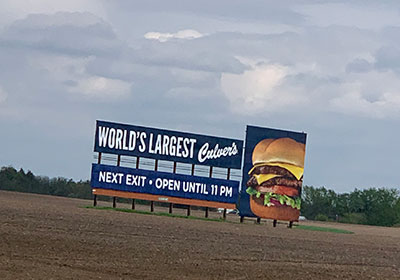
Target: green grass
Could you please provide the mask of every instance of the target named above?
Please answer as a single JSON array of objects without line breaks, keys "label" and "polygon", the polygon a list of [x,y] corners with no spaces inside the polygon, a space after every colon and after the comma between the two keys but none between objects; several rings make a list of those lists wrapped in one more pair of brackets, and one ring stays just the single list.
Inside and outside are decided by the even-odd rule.
[{"label": "green grass", "polygon": [[90,209],[105,210],[109,210],[121,212],[132,213],[149,215],[160,216],[164,216],[176,218],[180,218],[198,220],[210,221],[219,222],[227,222],[227,221],[221,218],[217,219],[213,218],[207,218],[192,216],[181,215],[177,214],[173,214],[162,212],[151,212],[139,210],[135,210],[124,208],[101,207],[99,206],[93,207],[95,206],[85,206],[84,208]]},{"label": "green grass", "polygon": [[[192,216],[181,215],[177,214],[173,214],[162,212],[152,212],[140,210],[135,210],[124,208],[116,208],[100,206],[84,206],[83,208],[91,209],[104,210],[108,210],[121,212],[141,214],[148,215],[159,216],[163,216],[177,218],[208,221],[219,222],[237,223],[239,222],[228,221],[221,218],[217,219],[213,218],[207,218]],[[293,228],[296,229],[316,231],[327,232],[339,233],[346,234],[353,234],[353,232],[345,230],[333,228],[303,225],[294,225]]]},{"label": "green grass", "polygon": [[329,232],[347,234],[353,234],[354,232],[346,230],[333,228],[325,227],[312,226],[304,225],[295,225],[294,228],[297,229],[314,231]]}]

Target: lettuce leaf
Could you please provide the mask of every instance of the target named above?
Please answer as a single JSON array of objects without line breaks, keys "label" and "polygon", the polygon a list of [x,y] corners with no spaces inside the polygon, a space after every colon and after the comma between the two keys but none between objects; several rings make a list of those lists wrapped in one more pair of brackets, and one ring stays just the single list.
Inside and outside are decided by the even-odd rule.
[{"label": "lettuce leaf", "polygon": [[266,193],[261,193],[255,189],[250,187],[249,186],[246,190],[246,192],[250,195],[254,195],[258,198],[263,194],[264,196],[264,205],[268,206],[268,207],[273,205],[272,201],[271,203],[271,199],[278,200],[280,204],[289,206],[296,209],[300,210],[301,204],[301,199],[300,197],[296,197],[294,198],[286,195],[282,195],[274,193],[268,192]]},{"label": "lettuce leaf", "polygon": [[246,192],[250,195],[255,195],[259,192],[258,191],[250,187],[249,186],[246,190]]}]

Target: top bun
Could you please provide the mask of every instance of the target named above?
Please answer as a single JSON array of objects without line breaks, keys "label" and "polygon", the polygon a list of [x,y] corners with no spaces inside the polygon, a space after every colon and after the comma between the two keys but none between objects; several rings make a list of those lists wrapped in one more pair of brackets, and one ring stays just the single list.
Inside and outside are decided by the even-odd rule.
[{"label": "top bun", "polygon": [[255,147],[253,151],[252,159],[253,165],[264,163],[277,162],[283,163],[287,163],[298,166],[304,168],[305,144],[300,143],[290,138],[280,138],[276,139],[265,139],[259,142]]}]

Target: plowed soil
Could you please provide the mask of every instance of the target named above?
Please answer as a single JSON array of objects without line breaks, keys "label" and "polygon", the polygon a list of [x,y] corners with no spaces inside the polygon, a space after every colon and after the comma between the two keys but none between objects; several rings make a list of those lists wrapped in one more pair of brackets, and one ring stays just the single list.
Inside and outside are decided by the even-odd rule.
[{"label": "plowed soil", "polygon": [[[355,226],[330,223],[322,226],[336,227],[353,231],[355,234],[343,234],[292,229],[287,228],[285,224],[280,224],[274,229],[270,221],[257,226],[251,219],[240,225],[238,216],[230,215],[227,222],[215,222],[83,208],[92,201],[1,191],[0,196],[0,279],[7,279],[400,279],[400,229],[362,226]],[[204,212],[192,211],[193,215],[203,216]],[[166,212],[169,210],[157,206],[156,211]],[[174,209],[175,212],[186,213],[181,209]],[[110,202],[100,204],[110,206]],[[214,217],[222,214],[212,213]]]}]

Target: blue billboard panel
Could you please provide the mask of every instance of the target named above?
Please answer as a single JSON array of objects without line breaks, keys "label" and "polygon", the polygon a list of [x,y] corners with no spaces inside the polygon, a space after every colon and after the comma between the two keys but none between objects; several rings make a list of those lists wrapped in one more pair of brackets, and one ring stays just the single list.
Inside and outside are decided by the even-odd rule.
[{"label": "blue billboard panel", "polygon": [[152,128],[122,124],[101,121],[97,121],[94,152],[98,152],[141,157],[179,162],[212,166],[226,168],[240,169],[241,167],[243,144],[241,140],[216,137]]},{"label": "blue billboard panel", "polygon": [[239,212],[241,216],[257,217],[278,220],[297,221],[300,213],[301,197],[301,192],[304,168],[306,134],[302,133],[266,128],[251,126],[247,126],[246,135],[246,139],[242,183],[239,202]]},{"label": "blue billboard panel", "polygon": [[238,198],[239,182],[237,181],[177,174],[137,169],[99,164],[92,164],[91,184],[92,188],[99,188],[120,191],[150,194],[162,196],[169,196],[190,199],[206,200],[209,201],[235,204]]}]

